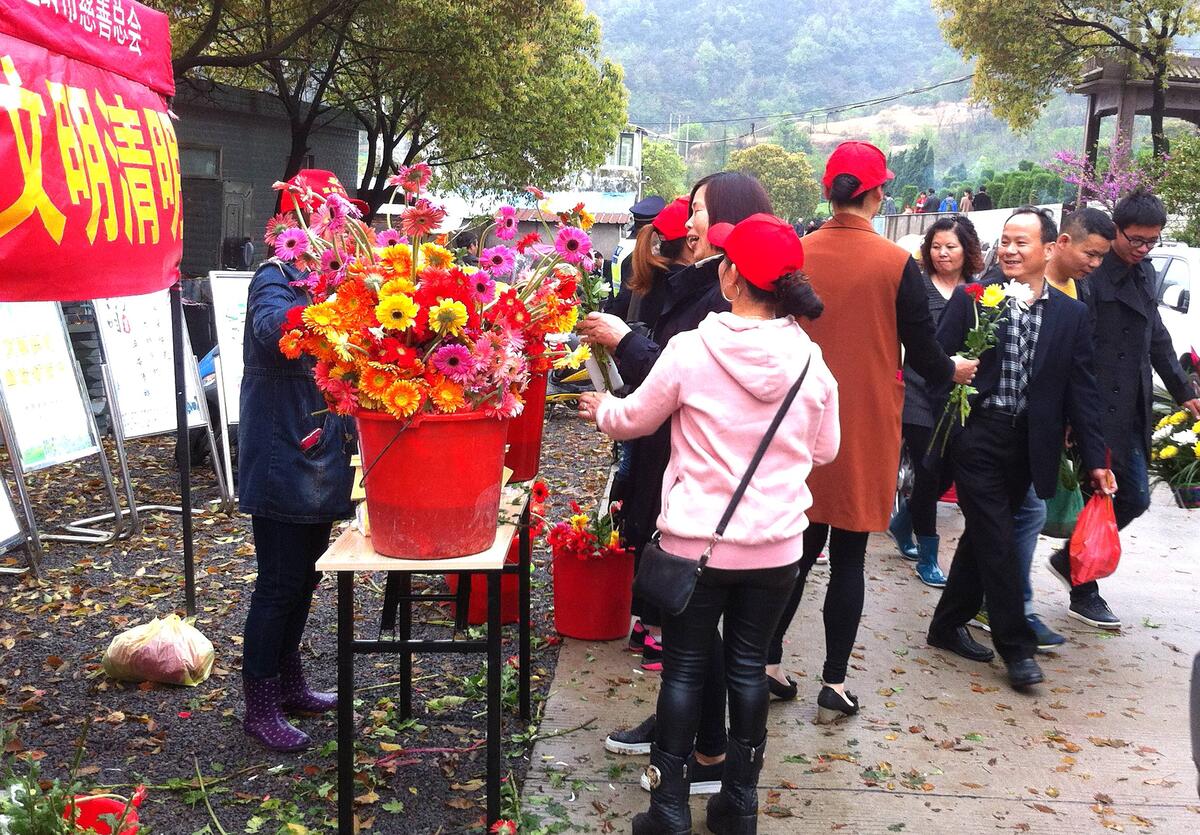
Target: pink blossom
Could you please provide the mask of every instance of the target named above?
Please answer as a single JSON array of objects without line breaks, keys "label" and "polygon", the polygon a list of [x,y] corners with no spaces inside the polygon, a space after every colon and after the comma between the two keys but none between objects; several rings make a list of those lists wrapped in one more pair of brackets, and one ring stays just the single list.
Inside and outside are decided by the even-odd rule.
[{"label": "pink blossom", "polygon": [[282,232],[278,235],[275,245],[275,255],[282,260],[290,261],[307,252],[309,248],[308,236],[303,229],[293,228]]},{"label": "pink blossom", "polygon": [[482,250],[480,260],[480,266],[485,269],[494,277],[498,277],[510,274],[515,266],[515,258],[513,252],[509,247],[501,245]]},{"label": "pink blossom", "polygon": [[495,233],[497,237],[503,240],[510,240],[515,237],[517,226],[516,210],[511,206],[505,205],[500,208],[495,216]]},{"label": "pink blossom", "polygon": [[376,245],[382,248],[395,245],[401,242],[401,235],[397,230],[388,228],[380,231],[376,233]]},{"label": "pink blossom", "polygon": [[469,381],[472,377],[474,365],[470,352],[466,346],[459,344],[450,344],[439,347],[433,356],[433,365],[439,372],[455,382],[462,383]]},{"label": "pink blossom", "polygon": [[555,242],[555,248],[561,257],[569,263],[579,264],[590,255],[591,243],[589,236],[583,230],[569,226],[564,226],[558,231]]}]

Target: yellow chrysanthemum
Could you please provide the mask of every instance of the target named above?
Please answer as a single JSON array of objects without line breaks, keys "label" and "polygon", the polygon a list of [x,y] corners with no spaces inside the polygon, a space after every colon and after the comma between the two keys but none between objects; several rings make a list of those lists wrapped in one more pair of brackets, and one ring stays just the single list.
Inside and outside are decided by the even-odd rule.
[{"label": "yellow chrysanthemum", "polygon": [[1195,432],[1200,435],[1200,419],[1191,427],[1191,431]]},{"label": "yellow chrysanthemum", "polygon": [[420,253],[422,262],[428,266],[444,269],[449,268],[453,263],[453,253],[445,247],[432,243],[426,243],[421,245]]},{"label": "yellow chrysanthemum", "polygon": [[307,306],[302,315],[303,321],[312,329],[323,334],[336,329],[341,326],[341,318],[337,309],[333,303],[328,301]]},{"label": "yellow chrysanthemum", "polygon": [[1200,459],[1200,443],[1197,443],[1193,448],[1193,454],[1195,458]]},{"label": "yellow chrysanthemum", "polygon": [[380,302],[375,309],[376,316],[383,328],[399,332],[406,330],[412,326],[419,311],[419,307],[413,299],[403,293],[382,298]]},{"label": "yellow chrysanthemum", "polygon": [[422,393],[419,385],[407,380],[398,380],[387,389],[382,399],[383,405],[387,412],[397,418],[406,418],[412,415],[420,407],[422,400]]},{"label": "yellow chrysanthemum", "polygon": [[430,398],[435,408],[444,413],[453,413],[462,408],[465,404],[464,390],[462,386],[449,380],[444,379],[430,388]]},{"label": "yellow chrysanthemum", "polygon": [[429,326],[435,333],[445,336],[459,336],[469,317],[465,305],[459,301],[447,299],[441,299],[429,312]]},{"label": "yellow chrysanthemum", "polygon": [[409,295],[413,293],[415,288],[411,280],[405,275],[401,275],[397,275],[380,286],[379,291],[379,296],[380,300],[393,296],[402,294]]},{"label": "yellow chrysanthemum", "polygon": [[1180,425],[1189,417],[1189,413],[1184,410],[1180,410],[1170,416],[1170,423],[1173,425]]},{"label": "yellow chrysanthemum", "polygon": [[1179,448],[1174,445],[1168,445],[1159,450],[1159,460],[1167,460],[1175,457],[1179,453]]},{"label": "yellow chrysanthemum", "polygon": [[568,369],[576,370],[580,368],[581,364],[590,358],[591,354],[589,346],[585,344],[581,344],[575,350],[564,356],[556,360],[553,364],[554,368],[559,369],[570,368]]},{"label": "yellow chrysanthemum", "polygon": [[980,303],[985,307],[990,308],[995,308],[1005,299],[1005,295],[1001,286],[993,284],[986,287],[980,299]]},{"label": "yellow chrysanthemum", "polygon": [[1169,425],[1170,425],[1170,414],[1161,418],[1155,425],[1155,429],[1161,429]]}]

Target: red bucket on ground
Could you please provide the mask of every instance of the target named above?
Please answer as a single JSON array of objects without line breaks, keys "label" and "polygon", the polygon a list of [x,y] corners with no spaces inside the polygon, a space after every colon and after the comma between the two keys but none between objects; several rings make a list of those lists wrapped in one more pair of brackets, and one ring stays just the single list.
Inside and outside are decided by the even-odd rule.
[{"label": "red bucket on ground", "polygon": [[495,539],[500,499],[507,421],[476,413],[416,416],[408,426],[386,414],[364,411],[357,415],[373,550],[381,555],[409,559],[442,559],[479,553],[491,547]]},{"label": "red bucket on ground", "polygon": [[[516,624],[519,620],[519,577],[515,574],[504,574],[501,578],[501,623],[506,624]],[[487,623],[487,575],[475,573],[472,577],[467,622],[471,625],[478,625]],[[515,536],[506,559],[506,564],[514,565],[519,562],[519,541]],[[457,593],[460,575],[452,573],[445,576],[450,593]]]},{"label": "red bucket on ground", "polygon": [[522,413],[509,421],[507,440],[509,447],[503,463],[513,471],[510,482],[523,482],[533,479],[539,472],[545,410],[547,375],[543,373],[533,375],[527,388],[523,395],[525,403]]},{"label": "red bucket on ground", "polygon": [[[108,823],[100,820],[101,816],[112,815],[114,819],[121,822],[121,835],[137,835],[139,819],[137,808],[143,796],[137,794],[131,802],[114,796],[89,796],[81,795],[75,797],[75,824],[81,831],[98,833],[98,835],[112,835],[112,829]],[[70,819],[71,808],[69,805],[64,813],[64,819]]]},{"label": "red bucket on ground", "polygon": [[633,575],[633,553],[625,551],[619,556],[609,556],[602,559],[584,560],[573,557],[563,557],[553,560],[555,628],[560,635],[585,640],[607,641],[625,637],[629,631]]},{"label": "red bucket on ground", "polygon": [[952,484],[940,498],[939,502],[947,503],[958,504],[956,485]]}]

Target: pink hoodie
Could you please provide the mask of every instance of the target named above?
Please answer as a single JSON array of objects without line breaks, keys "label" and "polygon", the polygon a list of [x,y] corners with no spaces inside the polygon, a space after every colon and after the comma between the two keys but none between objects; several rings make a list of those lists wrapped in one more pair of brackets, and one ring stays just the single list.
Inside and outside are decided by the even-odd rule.
[{"label": "pink hoodie", "polygon": [[662,510],[657,522],[665,551],[697,560],[710,540],[724,510],[781,403],[809,356],[813,357],[807,377],[766,452],[709,565],[720,569],[756,569],[787,565],[801,559],[801,536],[808,524],[805,512],[813,503],[805,481],[813,466],[830,462],[837,454],[840,437],[837,406],[837,385],[818,348],[791,317],[764,321],[747,319],[728,313],[710,313],[697,329],[674,336],[641,386],[627,398],[604,397],[596,413],[599,428],[614,439],[625,440],[651,434],[667,419],[671,419],[671,456],[662,485]]}]

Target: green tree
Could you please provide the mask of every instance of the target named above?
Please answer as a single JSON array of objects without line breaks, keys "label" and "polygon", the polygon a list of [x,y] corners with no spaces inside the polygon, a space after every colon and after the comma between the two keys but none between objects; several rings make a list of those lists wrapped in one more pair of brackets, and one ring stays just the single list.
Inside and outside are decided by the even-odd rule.
[{"label": "green tree", "polygon": [[642,147],[642,164],[643,194],[648,195],[658,195],[668,201],[684,192],[685,186],[686,166],[670,142],[645,142]]},{"label": "green tree", "polygon": [[820,195],[820,190],[811,165],[803,153],[791,153],[777,145],[766,143],[735,151],[729,157],[729,169],[746,172],[756,177],[762,184],[771,199],[776,215],[792,221],[812,216],[816,209]]},{"label": "green tree", "polygon": [[1185,219],[1184,228],[1175,234],[1192,246],[1200,246],[1200,133],[1192,132],[1180,135],[1173,141],[1170,158],[1165,162],[1163,178],[1159,181],[1158,192],[1170,212],[1182,215]]},{"label": "green tree", "polygon": [[1152,81],[1151,131],[1155,156],[1167,154],[1168,144],[1164,132],[1167,78],[1172,50],[1178,38],[1200,30],[1200,5],[1193,0],[1058,0],[1050,5],[1041,0],[935,0],[935,4],[943,13],[942,28],[949,44],[975,63],[972,92],[974,99],[985,102],[1015,129],[1028,129],[1054,94],[1078,81],[1089,60],[1116,57]]}]

